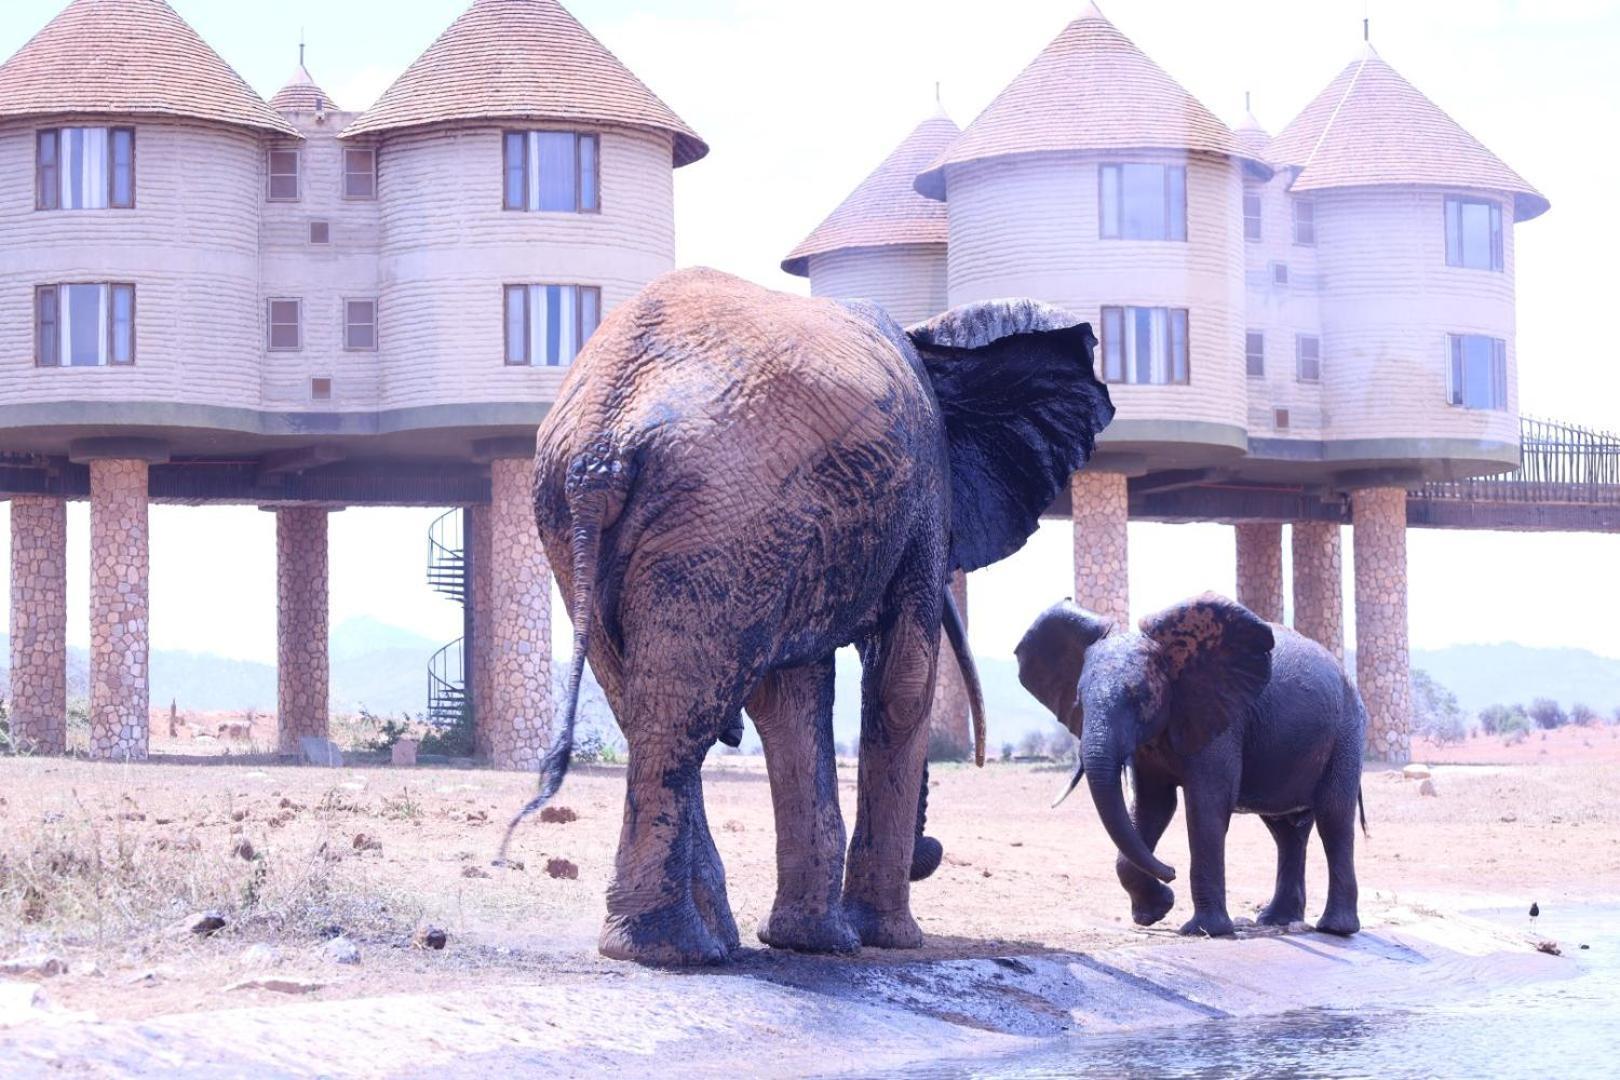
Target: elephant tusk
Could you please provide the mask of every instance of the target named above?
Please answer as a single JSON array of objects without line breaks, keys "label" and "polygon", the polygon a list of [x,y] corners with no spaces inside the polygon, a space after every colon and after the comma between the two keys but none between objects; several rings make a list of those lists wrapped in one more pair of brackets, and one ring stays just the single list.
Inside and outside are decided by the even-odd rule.
[{"label": "elephant tusk", "polygon": [[1084,775],[1084,764],[1083,759],[1078,765],[1072,777],[1067,785],[1061,792],[1057,799],[1053,802],[1051,808],[1055,809],[1062,804],[1078,785]]}]

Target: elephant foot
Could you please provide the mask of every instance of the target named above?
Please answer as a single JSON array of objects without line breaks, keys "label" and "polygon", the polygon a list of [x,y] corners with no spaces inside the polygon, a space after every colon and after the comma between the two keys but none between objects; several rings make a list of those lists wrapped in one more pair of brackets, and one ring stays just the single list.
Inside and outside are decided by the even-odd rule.
[{"label": "elephant foot", "polygon": [[844,904],[845,917],[863,945],[882,948],[906,949],[919,948],[923,943],[923,934],[908,910],[879,911],[863,901],[846,898]]},{"label": "elephant foot", "polygon": [[926,879],[934,873],[941,863],[943,856],[943,848],[940,840],[919,834],[915,841],[909,876],[910,881],[917,882]]},{"label": "elephant foot", "polygon": [[1156,888],[1145,889],[1132,895],[1131,915],[1134,923],[1140,926],[1151,926],[1162,920],[1174,906],[1175,895],[1172,889],[1159,882],[1152,882]]},{"label": "elephant foot", "polygon": [[681,967],[719,964],[728,961],[734,946],[718,938],[690,904],[632,916],[608,916],[599,941],[599,950],[605,957],[659,967]]},{"label": "elephant foot", "polygon": [[1318,931],[1339,936],[1351,936],[1360,931],[1359,919],[1355,910],[1341,911],[1329,910],[1316,922],[1315,927]]},{"label": "elephant foot", "polygon": [[714,866],[694,873],[691,883],[692,902],[700,919],[716,941],[729,950],[736,950],[740,945],[740,934],[732,913],[726,891],[723,871],[719,868],[717,858]]},{"label": "elephant foot", "polygon": [[859,950],[861,941],[841,911],[836,910],[817,914],[808,914],[778,904],[761,925],[758,932],[759,939],[765,944],[774,948],[811,953],[849,953]]},{"label": "elephant foot", "polygon": [[1234,933],[1234,925],[1228,914],[1223,911],[1217,912],[1195,912],[1194,916],[1180,928],[1179,933],[1184,936],[1231,937]]},{"label": "elephant foot", "polygon": [[1292,901],[1282,901],[1275,899],[1256,916],[1257,925],[1276,927],[1285,927],[1304,920],[1304,906],[1302,902]]}]

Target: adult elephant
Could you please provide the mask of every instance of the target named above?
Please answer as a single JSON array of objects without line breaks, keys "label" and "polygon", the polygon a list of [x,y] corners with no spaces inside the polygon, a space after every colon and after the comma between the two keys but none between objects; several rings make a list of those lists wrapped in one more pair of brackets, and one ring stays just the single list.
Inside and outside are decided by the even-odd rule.
[{"label": "adult elephant", "polygon": [[[1143,619],[1138,633],[1065,601],[1039,615],[1016,649],[1021,683],[1081,740],[1081,760],[1068,790],[1086,778],[1101,821],[1120,852],[1116,867],[1137,924],[1152,925],[1172,908],[1174,871],[1152,852],[1176,809],[1178,787],[1186,796],[1194,914],[1180,932],[1221,936],[1234,933],[1225,898],[1224,849],[1230,817],[1235,811],[1259,814],[1274,838],[1279,856],[1274,896],[1257,921],[1283,926],[1305,918],[1305,853],[1313,824],[1320,832],[1330,869],[1326,907],[1316,929],[1345,936],[1359,930],[1354,850],[1366,712],[1338,661],[1321,646],[1283,626],[1268,624],[1239,604],[1209,593]],[[1135,810],[1126,814],[1121,775],[1127,761],[1134,765]]]},{"label": "adult elephant", "polygon": [[[922,936],[909,911],[909,872],[942,619],[971,682],[972,669],[957,619],[946,604],[948,573],[988,565],[1018,549],[1113,415],[1106,389],[1093,377],[1091,328],[1066,312],[1027,300],[972,304],[904,332],[875,305],[789,297],[710,270],[666,274],[607,318],[577,360],[538,435],[535,484],[536,521],[576,628],[563,729],[543,765],[538,805],[556,791],[569,763],[582,663],[588,657],[629,744],[627,799],[600,949],[609,957],[674,964],[720,961],[739,943],[705,816],[699,765],[746,704],[763,741],[776,819],[778,872],[776,902],[758,934],[769,945],[812,951],[919,946]],[[863,663],[858,809],[846,864],[831,732],[835,649],[856,643]]]}]

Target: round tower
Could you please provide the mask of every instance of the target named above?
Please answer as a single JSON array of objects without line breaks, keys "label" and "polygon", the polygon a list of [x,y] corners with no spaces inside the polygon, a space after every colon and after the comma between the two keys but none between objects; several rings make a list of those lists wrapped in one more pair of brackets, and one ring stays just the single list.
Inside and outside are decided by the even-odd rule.
[{"label": "round tower", "polygon": [[918,192],[947,202],[949,223],[949,300],[952,305],[998,296],[1028,295],[1069,307],[1087,316],[1099,334],[1098,369],[1109,385],[1119,414],[1103,438],[1098,466],[1129,461],[1133,468],[1198,466],[1240,455],[1246,448],[1246,389],[1242,358],[1244,324],[1242,186],[1244,174],[1270,175],[1226,126],[1136,47],[1091,5],[1067,27],[915,181]]},{"label": "round tower", "polygon": [[809,278],[812,295],[839,298],[866,298],[881,304],[901,325],[912,325],[936,314],[948,307],[947,268],[948,223],[945,205],[916,193],[914,178],[961,133],[942,109],[924,121],[780,264],[785,272]]},{"label": "round tower", "polygon": [[555,0],[477,0],[342,136],[344,143],[376,145],[379,155],[380,273],[389,337],[380,393],[381,408],[411,425],[455,405],[458,425],[503,427],[538,419],[526,403],[552,399],[571,360],[603,314],[674,265],[673,169],[702,158],[708,147]]}]

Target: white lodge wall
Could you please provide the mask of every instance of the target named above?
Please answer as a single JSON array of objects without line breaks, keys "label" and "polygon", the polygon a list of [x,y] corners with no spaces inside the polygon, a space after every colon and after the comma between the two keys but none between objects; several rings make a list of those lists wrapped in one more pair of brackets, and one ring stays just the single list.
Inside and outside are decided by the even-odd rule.
[{"label": "white lodge wall", "polygon": [[[259,295],[259,228],[264,179],[260,138],[243,130],[171,120],[63,117],[49,121],[9,123],[0,129],[0,404],[151,401],[256,408],[260,402],[259,323],[254,317]],[[70,282],[133,282],[136,286],[136,363],[131,367],[39,368],[35,367],[33,298],[35,285]],[[135,128],[136,204],[134,209],[36,211],[35,206],[35,131],[55,125],[118,125]]]},{"label": "white lodge wall", "polygon": [[[1321,337],[1319,306],[1320,273],[1317,246],[1294,243],[1293,197],[1288,190],[1290,171],[1282,169],[1267,183],[1247,179],[1245,186],[1260,193],[1262,208],[1261,240],[1246,242],[1247,331],[1264,333],[1264,377],[1248,377],[1249,401],[1248,426],[1252,437],[1321,439],[1326,421],[1321,384],[1298,379],[1295,340],[1301,335]],[[1287,430],[1277,430],[1274,409],[1288,409],[1289,423]],[[1276,266],[1287,267],[1287,284],[1278,284],[1275,279]]]},{"label": "white lodge wall", "polygon": [[936,243],[867,248],[845,249],[809,257],[809,273],[812,296],[842,299],[865,298],[882,305],[900,326],[911,326],[948,309],[946,246]]},{"label": "white lodge wall", "polygon": [[[1514,254],[1511,201],[1499,195],[1459,190],[1450,193],[1488,197],[1503,204],[1504,272],[1448,267],[1445,253],[1444,190],[1384,187],[1326,191],[1317,195],[1318,256],[1322,274],[1323,398],[1331,421],[1326,436],[1333,440],[1439,438],[1484,440],[1517,445],[1519,433],[1514,318]],[[1507,408],[1503,411],[1465,409],[1448,404],[1447,333],[1477,333],[1507,341]]]},{"label": "white lodge wall", "polygon": [[604,315],[674,264],[672,138],[664,133],[601,131],[601,212],[582,214],[503,210],[502,127],[486,126],[404,133],[384,141],[380,164],[381,232],[382,408],[477,402],[528,402],[552,399],[567,368],[509,367],[504,362],[502,284],[542,283],[600,286]]},{"label": "white lodge wall", "polygon": [[[1112,151],[1031,155],[975,162],[948,168],[950,306],[1002,296],[1026,295],[1075,309],[1101,331],[1100,307],[1113,304],[1182,307],[1189,310],[1189,386],[1109,386],[1120,420],[1198,421],[1246,428],[1248,390],[1242,356],[1246,320],[1240,166],[1227,158],[1159,151]],[[1099,164],[1106,162],[1186,164],[1188,173],[1187,242],[1104,239],[1099,238]]]}]

